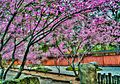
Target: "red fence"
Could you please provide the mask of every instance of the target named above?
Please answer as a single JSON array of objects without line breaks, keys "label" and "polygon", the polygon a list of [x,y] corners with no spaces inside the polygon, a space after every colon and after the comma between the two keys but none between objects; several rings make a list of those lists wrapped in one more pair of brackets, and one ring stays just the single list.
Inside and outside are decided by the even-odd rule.
[{"label": "red fence", "polygon": [[100,64],[98,65],[105,66],[120,66],[120,55],[116,55],[112,56],[91,56],[85,57],[83,61],[82,60],[83,63],[96,62]]},{"label": "red fence", "polygon": [[[82,62],[82,63],[97,62],[99,65],[104,66],[120,66],[120,55],[113,55],[111,56],[88,56],[84,57],[83,61]],[[42,61],[42,63],[43,65],[50,66],[58,65],[65,66],[69,65],[68,61],[65,59],[60,59],[62,60],[54,58],[50,59],[48,58]],[[16,66],[17,65],[20,65],[22,63],[19,61],[15,61]],[[76,62],[74,63],[78,62],[79,59],[76,57],[74,62]],[[27,61],[26,64],[28,65],[32,63],[33,62]],[[72,63],[72,58],[69,58],[70,63]],[[10,63],[9,61],[8,63]]]},{"label": "red fence", "polygon": [[[83,61],[81,62],[83,63],[96,62],[100,65],[103,66],[120,66],[120,55],[115,55],[113,56],[88,56],[84,57]],[[68,61],[65,59],[60,60],[53,58],[55,59],[48,59],[42,62],[44,64],[42,65],[52,66],[57,64],[58,65],[64,66],[68,65]],[[78,58],[75,58],[75,62],[78,62]],[[70,57],[69,59],[70,63],[72,59]],[[56,61],[55,62],[55,60],[56,60]]]}]

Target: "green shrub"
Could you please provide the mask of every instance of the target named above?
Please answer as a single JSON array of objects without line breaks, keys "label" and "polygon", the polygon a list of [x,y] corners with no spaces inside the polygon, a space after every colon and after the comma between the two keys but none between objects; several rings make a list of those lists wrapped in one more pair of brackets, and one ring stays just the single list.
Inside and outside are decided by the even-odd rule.
[{"label": "green shrub", "polygon": [[43,66],[38,66],[38,67],[31,69],[33,70],[45,72],[52,71],[52,70]]},{"label": "green shrub", "polygon": [[[69,66],[65,69],[68,71],[73,71],[73,68],[70,66]],[[103,70],[99,67],[98,66],[96,70],[98,71],[100,71]],[[78,67],[75,67],[75,71],[78,71]]]}]

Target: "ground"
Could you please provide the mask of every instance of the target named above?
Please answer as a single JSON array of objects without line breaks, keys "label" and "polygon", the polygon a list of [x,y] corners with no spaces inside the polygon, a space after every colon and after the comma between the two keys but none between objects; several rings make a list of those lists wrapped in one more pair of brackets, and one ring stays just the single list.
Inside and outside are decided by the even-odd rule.
[{"label": "ground", "polygon": [[[71,81],[72,83],[73,84],[79,84],[79,81],[77,81],[76,82],[75,77],[72,76],[62,75],[59,76],[58,74],[44,73],[41,72],[31,71],[24,70],[23,73],[34,75],[45,77],[54,79],[55,80],[60,80],[67,81]],[[13,69],[16,71],[17,71],[17,69]]]}]

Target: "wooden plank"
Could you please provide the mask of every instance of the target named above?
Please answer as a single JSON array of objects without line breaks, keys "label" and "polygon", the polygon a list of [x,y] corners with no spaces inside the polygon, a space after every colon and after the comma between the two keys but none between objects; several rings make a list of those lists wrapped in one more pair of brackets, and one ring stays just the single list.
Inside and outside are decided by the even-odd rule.
[{"label": "wooden plank", "polygon": [[117,84],[117,75],[114,75],[115,84]]},{"label": "wooden plank", "polygon": [[98,84],[101,84],[101,73],[98,73],[98,78],[97,76]]},{"label": "wooden plank", "polygon": [[106,74],[104,72],[103,77],[103,84],[106,84]]},{"label": "wooden plank", "polygon": [[109,77],[110,76],[106,75],[106,84],[109,84]]},{"label": "wooden plank", "polygon": [[97,83],[100,84],[120,84],[120,75],[116,75],[112,76],[111,72],[110,74],[109,72],[107,76],[104,72],[104,74],[98,73],[97,78]]},{"label": "wooden plank", "polygon": [[120,84],[120,76],[117,76],[117,84]]},{"label": "wooden plank", "polygon": [[112,80],[111,77],[112,79],[112,74],[110,73],[108,73],[108,81],[109,83],[107,84],[112,84]]},{"label": "wooden plank", "polygon": [[104,82],[103,79],[104,79],[102,74],[101,76],[101,84],[105,83]]},{"label": "wooden plank", "polygon": [[112,76],[112,84],[116,84],[115,81],[115,76]]}]

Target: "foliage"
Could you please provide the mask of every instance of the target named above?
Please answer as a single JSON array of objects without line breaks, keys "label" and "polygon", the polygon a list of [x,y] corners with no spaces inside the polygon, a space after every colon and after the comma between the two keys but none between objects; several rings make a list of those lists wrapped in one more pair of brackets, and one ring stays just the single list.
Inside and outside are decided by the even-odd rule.
[{"label": "foliage", "polygon": [[[68,71],[73,71],[73,68],[70,66],[65,69]],[[75,71],[78,71],[78,68],[75,68]]]},{"label": "foliage", "polygon": [[[3,71],[3,80],[5,80],[6,76],[6,74],[13,64],[16,59],[20,60],[23,62],[20,66],[19,71],[15,78],[19,78],[24,68],[26,61],[26,60],[30,60],[35,64],[39,64],[39,62],[37,58],[39,55],[46,56],[62,56],[67,54],[67,55],[71,54],[72,56],[76,55],[80,55],[79,54],[78,50],[84,47],[90,49],[87,51],[91,51],[92,47],[98,43],[103,44],[114,42],[115,43],[119,43],[120,41],[119,36],[120,38],[119,27],[119,21],[115,19],[118,18],[119,20],[119,0],[66,0],[4,0],[0,1],[0,54],[2,54],[2,58],[8,60],[12,59],[11,63],[5,71],[1,64],[1,67]],[[112,13],[111,15],[109,12],[110,10]],[[75,26],[80,26],[78,27]]]},{"label": "foliage", "polygon": [[52,71],[52,70],[43,66],[39,66],[37,67],[30,70],[32,70],[44,72],[47,72]]},{"label": "foliage", "polygon": [[[65,69],[68,71],[73,71],[73,68],[70,66],[69,66]],[[97,71],[101,71],[102,69],[99,67],[96,68]],[[78,67],[75,67],[75,71],[78,71]]]}]

